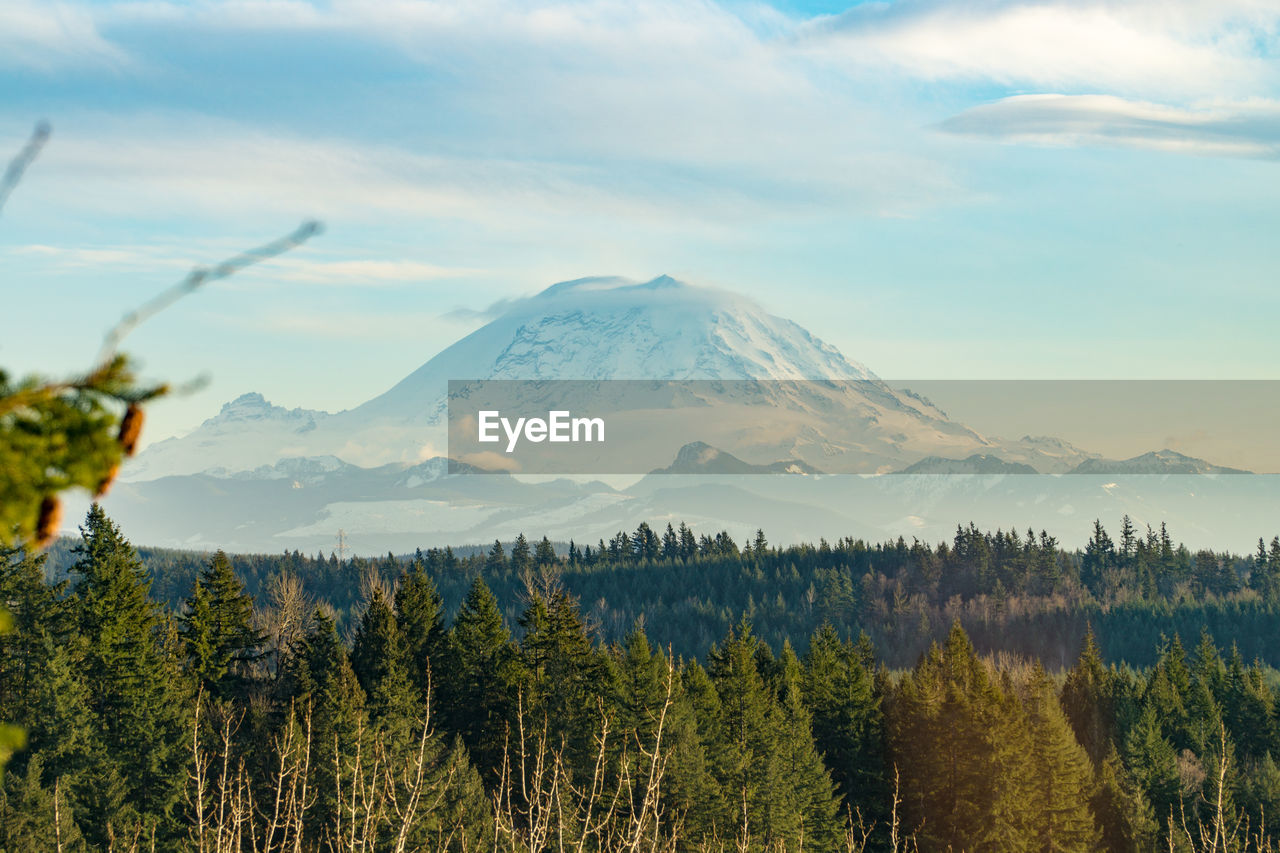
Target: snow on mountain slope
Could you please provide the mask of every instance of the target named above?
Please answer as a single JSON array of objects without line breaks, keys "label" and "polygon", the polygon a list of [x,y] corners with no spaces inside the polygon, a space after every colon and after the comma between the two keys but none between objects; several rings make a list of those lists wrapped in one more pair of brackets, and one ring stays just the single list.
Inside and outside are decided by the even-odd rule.
[{"label": "snow on mountain slope", "polygon": [[[726,529],[744,535],[763,525],[777,542],[847,534],[944,536],[961,519],[992,526],[1031,524],[1068,537],[1083,533],[1087,519],[1131,513],[1136,520],[1179,522],[1180,535],[1202,533],[1205,543],[1257,527],[1276,499],[1280,478],[1148,476],[1222,469],[1166,451],[1120,462],[1105,460],[1056,438],[989,439],[952,420],[924,397],[888,385],[797,325],[729,292],[685,285],[664,276],[642,284],[619,278],[591,278],[557,284],[535,296],[508,304],[492,321],[440,352],[389,390],[354,409],[336,414],[274,406],[258,394],[243,394],[187,436],[155,443],[127,465],[105,508],[140,542],[177,546],[261,550],[330,548],[339,527],[362,553],[508,538],[521,531],[580,541],[634,528],[639,521],[687,520],[703,533]],[[659,431],[661,440],[675,442],[656,466],[663,469],[620,491],[601,483],[449,474],[443,455],[447,382],[459,379],[849,380],[738,386],[728,405],[757,405],[740,423],[691,407],[680,429]],[[930,456],[925,466],[952,476],[827,476],[817,471],[899,471]],[[1006,476],[1027,466],[1047,474],[1094,471],[1096,476]],[[739,476],[780,467],[810,476]],[[542,405],[534,387],[525,403]],[[575,393],[602,396],[598,385]]]},{"label": "snow on mountain slope", "polygon": [[125,481],[149,480],[164,476],[205,472],[225,474],[272,466],[282,459],[313,454],[317,428],[333,416],[325,412],[298,408],[289,409],[271,404],[258,393],[247,393],[222,406],[220,412],[187,436],[162,440],[150,446],[123,467],[121,479]]},{"label": "snow on mountain slope", "polygon": [[449,379],[869,379],[873,374],[791,321],[768,314],[752,301],[721,290],[691,286],[662,275],[642,284],[619,278],[588,278],[555,284],[538,295],[509,305],[499,317],[440,353],[388,391],[352,411],[352,417],[439,418]]},{"label": "snow on mountain slope", "polygon": [[900,439],[922,443],[914,457],[935,449],[973,452],[989,448],[989,443],[917,398],[891,391],[864,368],[791,321],[769,314],[753,301],[721,290],[691,286],[664,276],[642,283],[619,278],[590,278],[556,284],[537,295],[508,304],[497,318],[442,351],[392,388],[355,409],[335,414],[273,406],[256,393],[243,395],[186,437],[158,442],[125,467],[124,478],[132,481],[203,472],[225,474],[254,470],[287,457],[330,456],[363,467],[392,463],[413,464],[444,453],[447,382],[452,379],[838,379],[867,381],[866,392],[856,401],[828,391],[810,395],[796,410],[819,426],[804,430],[793,446],[760,448],[766,458],[776,450],[826,457],[847,450],[848,441],[833,443],[820,422],[833,419],[859,429],[873,424],[880,433],[877,446],[857,451],[877,465],[894,462],[891,446]]}]

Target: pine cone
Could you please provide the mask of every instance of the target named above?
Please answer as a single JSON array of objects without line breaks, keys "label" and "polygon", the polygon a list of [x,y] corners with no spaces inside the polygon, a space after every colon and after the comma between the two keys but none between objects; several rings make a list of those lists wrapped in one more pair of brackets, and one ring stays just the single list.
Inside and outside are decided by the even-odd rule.
[{"label": "pine cone", "polygon": [[95,501],[105,496],[116,478],[120,468],[119,464],[114,464],[102,480],[98,484],[94,493],[93,498]]},{"label": "pine cone", "polygon": [[56,536],[60,527],[62,512],[62,507],[57,495],[47,495],[41,501],[35,534],[35,544],[37,548],[44,549]]},{"label": "pine cone", "polygon": [[141,434],[144,418],[142,409],[135,403],[131,403],[128,407],[121,422],[118,437],[118,441],[126,457],[132,457],[136,450],[137,443]]}]

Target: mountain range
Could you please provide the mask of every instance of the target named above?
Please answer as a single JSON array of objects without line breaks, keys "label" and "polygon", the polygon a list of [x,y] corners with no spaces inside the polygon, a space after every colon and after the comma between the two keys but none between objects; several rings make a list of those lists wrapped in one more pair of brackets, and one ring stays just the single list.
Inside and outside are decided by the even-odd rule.
[{"label": "mountain range", "polygon": [[[371,552],[512,538],[517,532],[590,541],[639,524],[684,520],[698,528],[744,533],[763,526],[776,542],[842,535],[944,537],[959,522],[1050,526],[1078,536],[1095,514],[1118,518],[1122,511],[1153,525],[1186,511],[1188,525],[1235,535],[1254,519],[1237,511],[1226,481],[1248,480],[1251,501],[1268,493],[1271,478],[1224,478],[1238,472],[1166,450],[1110,461],[1055,437],[1027,436],[1014,440],[982,435],[906,388],[895,388],[793,322],[770,314],[743,296],[661,277],[646,282],[594,277],[557,284],[534,296],[505,304],[491,321],[439,353],[390,389],[353,409],[336,413],[276,406],[257,393],[244,393],[187,435],[154,443],[128,464],[105,506],[138,541],[152,545],[268,551],[330,549],[340,528],[354,549]],[[698,435],[672,435],[663,457],[671,461],[623,488],[596,480],[450,472],[445,459],[448,381],[459,379],[819,380],[761,385],[780,421],[737,432],[706,422]],[[1220,496],[1209,516],[1195,492]],[[833,472],[948,476],[859,476]]]}]

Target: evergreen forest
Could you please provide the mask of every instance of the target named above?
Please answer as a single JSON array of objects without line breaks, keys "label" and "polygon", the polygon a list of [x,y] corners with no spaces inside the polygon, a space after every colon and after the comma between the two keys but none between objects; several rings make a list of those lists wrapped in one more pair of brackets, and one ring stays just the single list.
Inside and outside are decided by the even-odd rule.
[{"label": "evergreen forest", "polygon": [[0,784],[0,851],[908,851],[1271,851],[1280,839],[1280,719],[1277,715],[1280,538],[1259,541],[1255,554],[1188,552],[1164,528],[1139,530],[1125,517],[1113,534],[1096,521],[1083,550],[1067,550],[1047,534],[958,528],[951,543],[838,541],[775,548],[761,531],[749,542],[649,524],[588,545],[526,540],[371,559],[299,554],[235,555],[136,548],[96,504],[75,541],[59,540],[50,550],[0,549],[0,598],[10,622],[0,641],[0,719],[20,733]]}]

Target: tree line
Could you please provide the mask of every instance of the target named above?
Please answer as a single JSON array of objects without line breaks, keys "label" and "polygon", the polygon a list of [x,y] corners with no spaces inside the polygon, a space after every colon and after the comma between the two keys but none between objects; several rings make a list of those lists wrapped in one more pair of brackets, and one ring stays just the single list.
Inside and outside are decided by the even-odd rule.
[{"label": "tree line", "polygon": [[[1245,657],[1280,666],[1280,648],[1273,641],[1280,624],[1280,538],[1262,541],[1253,555],[1191,550],[1174,543],[1165,527],[1138,534],[1126,516],[1115,541],[1097,521],[1084,550],[1067,550],[1045,533],[989,532],[961,525],[950,542],[893,541],[872,543],[850,538],[773,548],[762,531],[740,546],[726,533],[697,536],[683,523],[659,531],[646,524],[593,546],[525,539],[467,548],[433,548],[410,555],[341,559],[335,554],[230,555],[233,567],[252,595],[263,601],[282,577],[294,578],[308,595],[331,606],[340,631],[349,631],[358,621],[371,580],[393,585],[412,561],[423,563],[452,617],[479,576],[498,597],[505,622],[514,627],[521,614],[526,575],[552,567],[606,642],[621,642],[639,618],[645,619],[651,641],[687,658],[701,657],[745,616],[758,637],[777,650],[785,640],[808,637],[827,621],[847,636],[867,632],[892,668],[908,667],[958,620],[983,655],[1005,650],[1041,660],[1052,670],[1069,667],[1091,628],[1111,660],[1151,667],[1162,633],[1193,637],[1208,629],[1224,646],[1237,645]],[[145,548],[139,551],[151,574],[153,596],[179,610],[208,554]],[[60,578],[76,560],[64,539],[52,547],[50,565]]]}]

